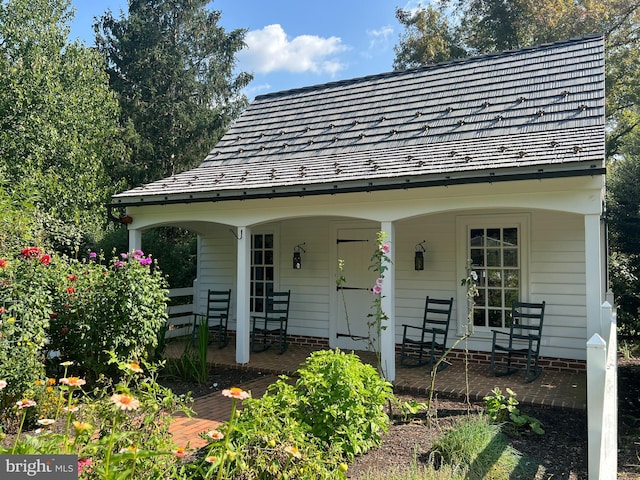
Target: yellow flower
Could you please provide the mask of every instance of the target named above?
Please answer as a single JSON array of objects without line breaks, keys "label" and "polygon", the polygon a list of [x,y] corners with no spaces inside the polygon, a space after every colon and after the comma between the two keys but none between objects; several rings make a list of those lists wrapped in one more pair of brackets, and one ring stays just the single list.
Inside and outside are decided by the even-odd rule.
[{"label": "yellow flower", "polygon": [[92,425],[86,422],[74,421],[73,424],[76,434],[82,433],[82,432],[91,430],[93,427]]},{"label": "yellow flower", "polygon": [[110,397],[110,401],[114,403],[117,407],[124,411],[131,410],[137,410],[140,405],[138,400],[132,396],[125,394],[115,394]]},{"label": "yellow flower", "polygon": [[55,385],[56,381],[54,378],[46,378],[48,379],[46,381],[47,385],[53,386],[51,385]]},{"label": "yellow flower", "polygon": [[7,323],[14,323],[16,319],[14,317],[10,317],[7,321],[9,322]]},{"label": "yellow flower", "polygon": [[74,362],[72,361],[65,361],[60,364],[61,366],[66,367],[73,365]]},{"label": "yellow flower", "polygon": [[35,383],[36,386],[41,386],[45,383],[41,380],[36,380]]},{"label": "yellow flower", "polygon": [[140,450],[136,446],[132,445],[121,449],[120,448],[119,453],[136,453]]},{"label": "yellow flower", "polygon": [[243,400],[249,398],[250,398],[250,394],[240,388],[236,387],[232,387],[231,389],[226,389],[222,391],[222,395],[228,397]]}]

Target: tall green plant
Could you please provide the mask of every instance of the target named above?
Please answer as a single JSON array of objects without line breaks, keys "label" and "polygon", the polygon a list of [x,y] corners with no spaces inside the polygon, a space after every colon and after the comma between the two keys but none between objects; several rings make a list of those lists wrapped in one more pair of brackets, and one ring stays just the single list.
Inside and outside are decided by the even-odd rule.
[{"label": "tall green plant", "polygon": [[103,263],[96,254],[92,254],[88,261],[68,260],[68,266],[57,284],[53,299],[53,312],[51,323],[51,348],[57,350],[63,358],[73,360],[84,369],[89,377],[96,378],[102,373],[110,372],[108,351],[112,351],[120,361],[130,358],[146,359],[157,344],[159,331],[165,326],[167,319],[166,303],[168,299],[165,280],[160,270],[154,267],[152,259],[139,251],[133,251],[114,258],[108,263]]},{"label": "tall green plant", "polygon": [[52,311],[51,306],[51,284],[49,280],[50,274],[55,271],[51,256],[37,247],[29,247],[21,250],[21,252],[8,258],[0,258],[0,379],[7,381],[7,387],[2,390],[0,397],[0,410],[23,396],[35,385],[35,381],[43,376],[44,371],[43,360],[43,351],[47,343],[46,333]]}]

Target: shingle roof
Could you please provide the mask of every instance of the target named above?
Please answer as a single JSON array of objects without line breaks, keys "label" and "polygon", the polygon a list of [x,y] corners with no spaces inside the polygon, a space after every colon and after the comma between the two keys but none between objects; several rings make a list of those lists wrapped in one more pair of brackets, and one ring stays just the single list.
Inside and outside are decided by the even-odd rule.
[{"label": "shingle roof", "polygon": [[562,176],[602,173],[604,158],[604,42],[600,34],[573,40],[461,60],[399,72],[392,72],[259,96],[236,121],[198,168],[118,194],[113,199],[115,205],[124,205],[279,196],[420,186],[432,184],[473,182],[491,178],[513,179],[532,174]]}]

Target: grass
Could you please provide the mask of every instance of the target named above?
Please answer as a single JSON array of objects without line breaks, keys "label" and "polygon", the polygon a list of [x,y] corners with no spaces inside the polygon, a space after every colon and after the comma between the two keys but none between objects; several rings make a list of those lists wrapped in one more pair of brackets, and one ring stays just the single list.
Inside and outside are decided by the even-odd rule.
[{"label": "grass", "polygon": [[420,466],[415,458],[409,467],[403,469],[397,468],[383,472],[369,472],[362,476],[361,480],[482,480],[535,479],[537,471],[537,463],[523,456],[509,444],[499,425],[491,424],[485,415],[469,416],[462,420],[435,442],[432,449],[429,463]]}]

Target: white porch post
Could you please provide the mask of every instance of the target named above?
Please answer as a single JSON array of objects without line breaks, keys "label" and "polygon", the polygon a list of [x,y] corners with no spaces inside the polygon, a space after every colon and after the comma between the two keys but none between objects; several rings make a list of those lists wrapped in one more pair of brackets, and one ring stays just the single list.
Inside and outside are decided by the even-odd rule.
[{"label": "white porch post", "polygon": [[237,256],[237,280],[236,311],[237,319],[236,342],[236,362],[240,364],[245,364],[249,362],[250,348],[250,313],[249,309],[250,301],[250,273],[251,231],[250,227],[238,227],[237,232],[238,241]]},{"label": "white porch post", "polygon": [[382,326],[387,328],[382,330],[380,342],[382,370],[385,378],[391,382],[395,380],[395,372],[396,368],[395,363],[395,252],[396,248],[395,235],[395,224],[392,222],[381,222],[381,230],[387,234],[386,242],[390,245],[390,250],[388,256],[391,262],[385,266],[388,268],[384,273],[384,281],[383,285],[381,306],[388,319]]},{"label": "white porch post", "polygon": [[603,336],[600,326],[600,306],[603,300],[604,288],[603,289],[602,260],[602,251],[603,247],[601,237],[601,222],[599,214],[595,215],[593,214],[584,216],[585,244],[586,303],[587,327],[587,339],[589,339],[596,333]]},{"label": "white porch post", "polygon": [[141,230],[137,229],[128,229],[128,235],[129,253],[133,250],[141,250]]}]

